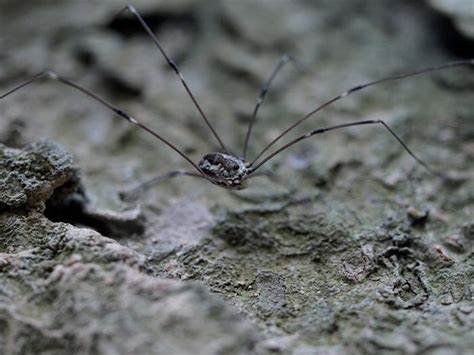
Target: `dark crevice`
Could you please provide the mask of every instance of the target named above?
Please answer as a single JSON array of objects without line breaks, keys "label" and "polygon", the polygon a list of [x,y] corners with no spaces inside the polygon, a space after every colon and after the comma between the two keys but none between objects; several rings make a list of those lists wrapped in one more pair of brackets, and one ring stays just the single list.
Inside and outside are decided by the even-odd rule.
[{"label": "dark crevice", "polygon": [[237,28],[227,16],[223,15],[218,18],[218,23],[223,33],[227,35],[232,42],[239,41],[243,41],[242,37]]},{"label": "dark crevice", "polygon": [[474,57],[474,40],[468,38],[462,35],[456,27],[453,20],[448,16],[441,14],[430,8],[429,11],[433,19],[432,28],[433,26],[433,34],[437,39],[439,44],[449,52],[461,58],[469,59]]},{"label": "dark crevice", "polygon": [[70,224],[79,227],[86,227],[94,230],[105,236],[110,236],[110,229],[104,223],[90,218],[84,213],[83,203],[78,199],[70,199],[62,205],[52,205],[47,202],[47,207],[44,213],[48,219],[54,222],[60,222]]},{"label": "dark crevice", "polygon": [[[199,23],[193,11],[183,13],[165,12],[161,11],[140,14],[158,38],[160,38],[160,30],[165,27],[172,26],[177,28],[184,29],[194,37],[199,33]],[[131,14],[126,12],[105,25],[105,28],[118,34],[125,39],[138,36],[149,39],[149,35],[136,18]],[[142,88],[132,86],[127,82],[123,80],[115,74],[107,71],[107,68],[101,68],[104,85],[108,90],[119,97],[134,99],[141,96],[143,92]],[[186,52],[179,55],[174,55],[172,59],[179,66],[186,60],[187,56]],[[81,53],[82,62],[93,62],[93,58],[89,56],[94,54]],[[163,60],[162,65],[167,66],[166,62]],[[154,45],[150,38],[150,46]],[[195,42],[193,37],[191,44]],[[159,58],[159,52],[156,57]]]},{"label": "dark crevice", "polygon": [[228,75],[234,80],[244,82],[252,86],[256,87],[260,87],[262,84],[261,80],[254,75],[253,73],[246,69],[236,65],[233,65],[218,58],[217,57],[214,61],[215,66],[214,67],[216,71],[224,72]]},{"label": "dark crevice", "polygon": [[[178,14],[169,12],[155,12],[153,13],[141,14],[145,21],[152,29],[156,33],[163,27],[169,25],[175,25],[181,28],[189,28],[191,33],[198,33],[198,23],[197,19],[192,12]],[[107,28],[126,38],[138,35],[144,36],[148,36],[145,30],[140,25],[136,18],[130,14],[125,14],[117,18],[116,18],[106,25]]]},{"label": "dark crevice", "polygon": [[83,65],[83,66],[87,68],[96,65],[96,59],[93,53],[90,51],[86,49],[81,47],[78,47],[74,49],[74,54],[79,63]]},{"label": "dark crevice", "polygon": [[127,218],[121,218],[117,215],[97,212],[91,206],[82,187],[78,185],[74,179],[69,181],[55,191],[53,195],[46,203],[45,215],[50,221],[66,223],[79,227],[84,227],[92,229],[105,236],[115,239],[119,239],[125,237],[129,237],[132,235],[142,235],[145,229],[144,220],[140,217],[131,219]]},{"label": "dark crevice", "polygon": [[0,143],[1,143],[11,148],[22,148],[26,144],[25,140],[24,133],[26,129],[26,123],[22,118],[17,118],[8,123],[5,131],[1,132],[0,137]]},{"label": "dark crevice", "polygon": [[116,98],[125,99],[133,99],[141,97],[143,93],[143,88],[138,87],[134,86],[117,76],[106,71],[103,71],[102,76],[102,83],[107,90]]}]

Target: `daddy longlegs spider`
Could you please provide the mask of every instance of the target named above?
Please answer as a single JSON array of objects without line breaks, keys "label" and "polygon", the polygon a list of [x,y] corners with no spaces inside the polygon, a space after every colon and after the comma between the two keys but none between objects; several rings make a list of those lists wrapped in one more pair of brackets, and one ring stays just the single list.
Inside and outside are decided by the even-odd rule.
[{"label": "daddy longlegs spider", "polygon": [[138,21],[151,38],[157,48],[173,71],[179,78],[185,90],[222,150],[206,154],[197,165],[182,150],[155,131],[121,109],[110,103],[93,92],[51,70],[44,71],[0,95],[0,99],[3,99],[24,87],[43,78],[51,79],[78,90],[101,104],[122,118],[144,130],[167,145],[189,163],[192,167],[193,171],[173,171],[149,181],[141,187],[148,187],[166,179],[178,176],[190,176],[202,178],[214,184],[225,188],[238,190],[246,187],[248,179],[257,176],[257,171],[265,164],[279,154],[301,141],[316,135],[348,127],[367,125],[381,125],[389,132],[408,153],[408,154],[433,175],[443,176],[433,170],[409,148],[399,136],[382,120],[362,120],[316,129],[295,138],[264,157],[265,153],[283,137],[302,123],[320,111],[351,94],[376,85],[453,67],[474,65],[474,59],[457,61],[437,66],[425,68],[411,72],[387,77],[355,86],[336,96],[317,107],[292,124],[274,139],[250,162],[246,160],[248,148],[253,126],[256,121],[258,111],[274,79],[286,63],[296,60],[286,55],[282,57],[261,89],[246,133],[242,157],[238,157],[230,152],[219,136],[193,94],[184,77],[174,61],[170,59],[155,35],[143,18],[133,6],[127,5],[119,12],[117,16],[129,11]]}]

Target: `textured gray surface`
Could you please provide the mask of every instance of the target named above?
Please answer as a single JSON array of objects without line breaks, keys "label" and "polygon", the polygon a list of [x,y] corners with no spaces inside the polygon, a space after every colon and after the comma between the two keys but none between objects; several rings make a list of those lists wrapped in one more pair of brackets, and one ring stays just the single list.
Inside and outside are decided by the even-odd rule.
[{"label": "textured gray surface", "polygon": [[74,178],[77,173],[73,164],[73,160],[72,156],[53,143],[47,141],[30,145],[21,150],[15,149],[10,149],[3,145],[0,147],[1,155],[1,193],[2,199],[0,203],[0,209],[26,209],[35,208],[44,209],[44,202],[52,196],[55,190]]},{"label": "textured gray surface", "polygon": [[[52,82],[39,83],[0,102],[0,326],[0,353],[211,354],[281,353],[286,354],[467,354],[474,346],[473,266],[474,218],[474,71],[461,68],[385,85],[348,98],[305,123],[295,133],[358,119],[385,119],[429,164],[451,176],[449,183],[429,175],[408,156],[382,128],[363,128],[337,132],[302,143],[273,161],[268,167],[282,178],[283,185],[256,178],[245,191],[232,193],[189,177],[166,182],[126,204],[118,194],[157,174],[186,167],[186,163],[164,146],[77,93]],[[245,129],[260,86],[284,52],[297,57],[311,68],[311,73],[300,73],[289,65],[278,78],[260,112],[250,149],[251,157],[282,130],[318,104],[358,83],[459,58],[454,55],[473,53],[472,42],[422,1],[191,1],[156,2],[144,0],[135,2],[178,64],[224,141],[238,153],[242,147]],[[115,1],[46,1],[27,6],[15,1],[0,2],[0,91],[47,66],[92,88],[178,144],[196,160],[216,145],[176,78],[130,16],[111,22],[120,5]]]},{"label": "textured gray surface", "polygon": [[468,37],[474,40],[474,2],[467,0],[430,0],[431,6],[436,10],[452,19],[453,22],[458,30]]}]

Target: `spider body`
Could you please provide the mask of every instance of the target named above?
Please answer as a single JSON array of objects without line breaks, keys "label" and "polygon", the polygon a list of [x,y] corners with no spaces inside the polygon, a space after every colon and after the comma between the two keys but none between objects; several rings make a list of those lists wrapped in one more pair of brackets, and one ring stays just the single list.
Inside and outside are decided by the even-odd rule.
[{"label": "spider body", "polygon": [[231,189],[240,190],[246,187],[246,181],[249,171],[244,161],[240,158],[226,153],[215,152],[204,155],[198,165],[202,173],[213,183],[220,186]]}]

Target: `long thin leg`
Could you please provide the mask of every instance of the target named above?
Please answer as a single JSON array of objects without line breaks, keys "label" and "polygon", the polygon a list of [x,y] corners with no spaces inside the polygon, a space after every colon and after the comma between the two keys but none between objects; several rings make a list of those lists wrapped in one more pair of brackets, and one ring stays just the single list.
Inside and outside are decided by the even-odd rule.
[{"label": "long thin leg", "polygon": [[124,111],[108,102],[91,91],[70,80],[67,79],[50,70],[46,70],[34,76],[28,80],[16,86],[0,96],[0,100],[3,99],[17,91],[43,78],[46,78],[54,80],[73,88],[79,91],[93,99],[129,122],[137,126],[146,131],[167,145],[182,157],[189,163],[201,174],[199,167],[183,152],[170,142],[153,130],[138,121],[133,117],[126,113]]},{"label": "long thin leg", "polygon": [[253,112],[252,117],[249,123],[245,139],[243,153],[243,159],[245,160],[247,153],[248,146],[253,126],[255,124],[257,115],[260,107],[263,103],[265,99],[271,85],[273,81],[278,74],[289,61],[293,62],[298,68],[306,71],[308,70],[305,65],[304,65],[288,54],[284,54],[280,59],[277,65],[273,70],[268,79],[263,84],[255,106]]},{"label": "long thin leg", "polygon": [[384,126],[389,132],[401,145],[412,157],[428,171],[432,174],[438,176],[442,176],[441,174],[434,171],[422,160],[415,155],[412,151],[402,140],[384,121],[380,120],[363,120],[365,121],[360,121],[337,125],[329,127],[316,129],[306,134],[300,136],[286,144],[272,153],[266,157],[257,165],[251,170],[251,174],[254,172],[271,159],[283,151],[287,149],[297,143],[303,140],[311,137],[318,134],[322,134],[331,131],[339,129],[344,128],[355,126],[375,124],[380,124]]},{"label": "long thin leg", "polygon": [[261,171],[253,173],[251,173],[248,177],[248,179],[252,179],[258,177],[264,177],[271,181],[272,182],[277,184],[285,188],[291,193],[297,192],[297,188],[288,181],[283,180],[283,179],[272,171],[268,170],[264,170],[266,171]]},{"label": "long thin leg", "polygon": [[130,200],[134,198],[143,192],[165,181],[176,177],[183,176],[199,177],[208,180],[201,174],[197,174],[193,172],[183,171],[172,171],[162,175],[157,176],[142,183],[136,187],[130,190],[121,193],[120,196],[123,200]]},{"label": "long thin leg", "polygon": [[127,5],[116,15],[119,16],[125,11],[130,11],[138,20],[141,25],[151,38],[160,52],[166,60],[168,64],[179,78],[187,93],[207,125],[217,140],[222,149],[227,152],[228,151],[226,147],[221,139],[211,124],[205,113],[203,111],[185,80],[183,75],[177,66],[175,62],[171,59],[169,57],[164,50],[158,39],[151,29],[140,14],[138,12],[132,5]]},{"label": "long thin leg", "polygon": [[348,90],[324,103],[313,110],[291,125],[272,141],[265,147],[249,165],[251,168],[256,162],[265,152],[285,135],[310,117],[339,100],[353,93],[375,85],[390,81],[394,81],[435,71],[460,66],[474,65],[474,59],[469,60],[465,60],[453,62],[438,66],[421,69],[413,72],[391,76],[381,79],[356,86]]}]

